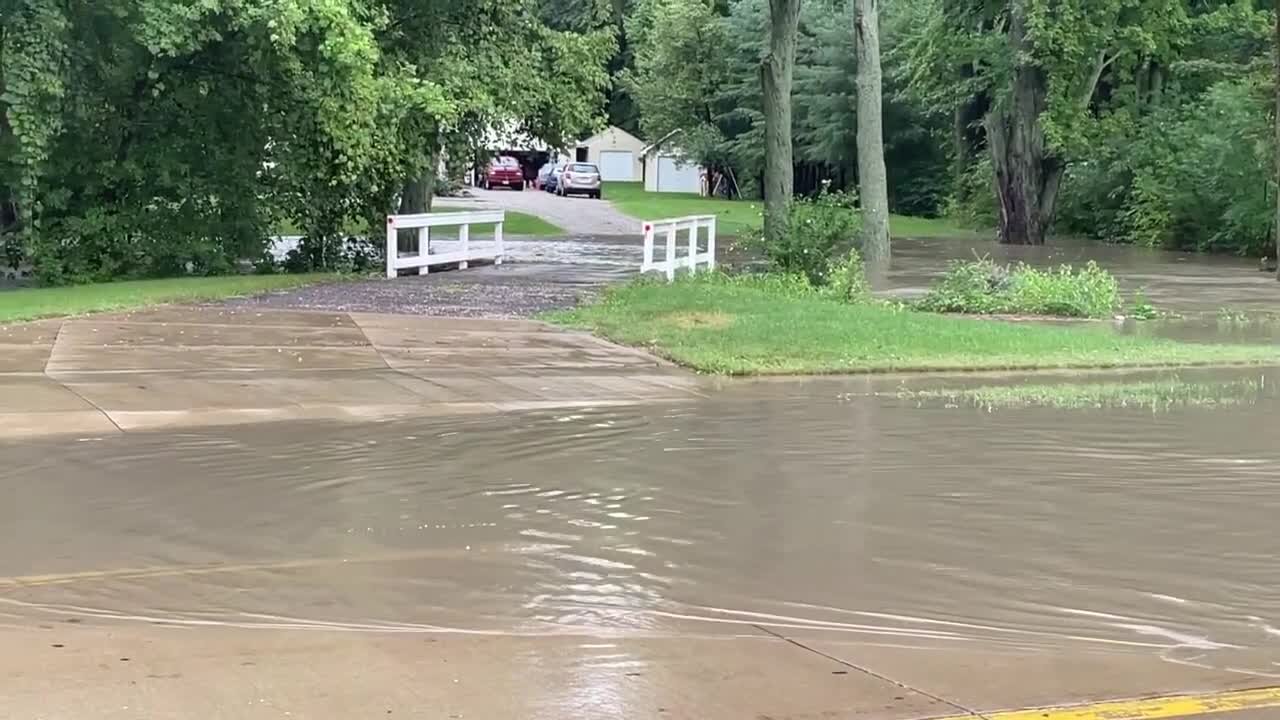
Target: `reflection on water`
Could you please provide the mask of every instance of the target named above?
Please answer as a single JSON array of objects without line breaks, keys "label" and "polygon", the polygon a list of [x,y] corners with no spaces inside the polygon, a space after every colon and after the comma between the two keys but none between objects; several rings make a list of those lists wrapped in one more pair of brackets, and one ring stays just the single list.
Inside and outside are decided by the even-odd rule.
[{"label": "reflection on water", "polygon": [[1279,496],[1274,398],[1230,410],[981,410],[927,406],[875,395],[871,379],[731,383],[713,397],[692,406],[342,426],[292,425],[1,446],[0,616],[92,616],[171,623],[409,632],[647,634],[758,627],[902,645],[1039,648],[1158,654],[1172,660],[1270,673],[1280,655],[1280,536],[1274,529]]}]

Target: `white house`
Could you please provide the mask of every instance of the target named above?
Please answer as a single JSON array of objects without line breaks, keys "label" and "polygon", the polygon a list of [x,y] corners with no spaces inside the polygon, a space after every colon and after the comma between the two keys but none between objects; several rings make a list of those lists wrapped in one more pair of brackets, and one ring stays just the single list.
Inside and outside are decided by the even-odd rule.
[{"label": "white house", "polygon": [[687,159],[673,140],[681,131],[676,129],[656,142],[642,149],[644,186],[647,192],[662,192],[706,194],[705,180],[706,176],[705,168]]},{"label": "white house", "polygon": [[587,162],[595,164],[600,168],[602,180],[606,181],[636,182],[641,180],[644,171],[642,157],[645,145],[643,141],[626,131],[615,126],[609,126],[604,130],[578,143],[571,159],[577,162]]}]

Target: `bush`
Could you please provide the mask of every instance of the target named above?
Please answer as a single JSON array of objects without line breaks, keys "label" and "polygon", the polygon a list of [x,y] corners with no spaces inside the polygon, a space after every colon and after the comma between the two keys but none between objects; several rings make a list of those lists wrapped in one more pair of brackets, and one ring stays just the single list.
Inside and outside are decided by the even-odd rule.
[{"label": "bush", "polygon": [[984,229],[994,227],[997,223],[999,210],[994,190],[994,169],[989,155],[985,152],[970,164],[957,184],[944,206],[943,215],[966,227]]},{"label": "bush", "polygon": [[871,297],[870,286],[866,276],[863,259],[858,249],[851,249],[842,261],[831,262],[827,276],[827,284],[823,289],[825,295],[844,302],[855,303],[868,301]]},{"label": "bush", "polygon": [[1137,118],[1118,113],[1104,121],[1098,136],[1084,147],[1084,156],[1073,162],[1063,180],[1054,229],[1071,234],[1080,234],[1116,242],[1189,251],[1261,255],[1271,252],[1274,190],[1268,188],[1267,169],[1273,167],[1272,130],[1268,111],[1272,96],[1271,84],[1246,78],[1221,81],[1189,101],[1158,108]]},{"label": "bush", "polygon": [[290,273],[301,273],[321,271],[333,271],[345,273],[365,273],[383,264],[384,250],[380,245],[367,238],[349,236],[344,239],[330,238],[318,240],[310,237],[303,237],[299,242],[297,247],[289,251],[283,263],[283,269]]},{"label": "bush", "polygon": [[982,314],[1006,313],[1074,317],[1108,317],[1120,304],[1118,285],[1114,277],[1092,261],[1079,270],[1066,265],[1044,270],[1020,264],[1014,267],[999,265],[985,258],[974,261],[953,263],[943,278],[919,304],[920,309],[936,312],[956,312]]},{"label": "bush", "polygon": [[850,246],[856,239],[860,223],[856,207],[856,196],[848,193],[828,191],[824,189],[816,198],[796,200],[791,207],[788,230],[781,243],[772,243],[762,236],[750,238],[750,244],[758,247],[775,269],[786,274],[803,274],[815,287],[827,284],[834,254],[842,247]]}]

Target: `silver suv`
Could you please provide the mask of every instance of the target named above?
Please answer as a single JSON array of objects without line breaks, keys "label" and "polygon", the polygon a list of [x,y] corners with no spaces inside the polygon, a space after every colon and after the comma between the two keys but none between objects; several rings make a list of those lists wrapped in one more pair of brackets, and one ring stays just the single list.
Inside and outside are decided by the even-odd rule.
[{"label": "silver suv", "polygon": [[573,194],[580,194],[599,199],[601,195],[601,181],[599,169],[596,165],[588,163],[574,163],[566,164],[556,187],[557,194],[566,197]]}]

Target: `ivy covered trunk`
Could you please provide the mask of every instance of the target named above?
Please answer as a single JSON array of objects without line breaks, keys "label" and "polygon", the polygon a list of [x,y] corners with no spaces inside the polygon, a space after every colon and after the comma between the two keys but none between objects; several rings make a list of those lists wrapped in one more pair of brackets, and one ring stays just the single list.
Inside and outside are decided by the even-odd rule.
[{"label": "ivy covered trunk", "polygon": [[793,165],[791,100],[800,0],[770,0],[769,52],[762,60],[760,68],[765,122],[764,217],[764,231],[767,242],[775,245],[782,242],[787,231],[788,209],[794,188]]},{"label": "ivy covered trunk", "polygon": [[[1014,66],[1008,95],[995,103],[984,122],[993,166],[995,191],[999,207],[998,230],[1000,242],[1008,244],[1043,245],[1052,218],[1062,171],[1061,161],[1048,150],[1040,118],[1047,108],[1047,78],[1042,68],[1024,61]],[[1030,52],[1024,14],[1020,3],[1015,3],[1011,16],[1008,39],[1015,58],[1026,56]]]},{"label": "ivy covered trunk", "polygon": [[887,269],[891,255],[887,179],[884,157],[882,95],[882,79],[879,44],[877,0],[855,0],[855,38],[857,61],[856,77],[857,89],[857,150],[860,204],[862,211],[862,248],[869,275],[875,279]]},{"label": "ivy covered trunk", "polygon": [[[402,189],[399,210],[399,214],[419,214],[432,212],[438,165],[440,156],[438,148],[428,152],[424,169],[417,175],[406,180]],[[403,252],[412,252],[417,246],[418,229],[398,231],[397,238],[399,250]]]}]

